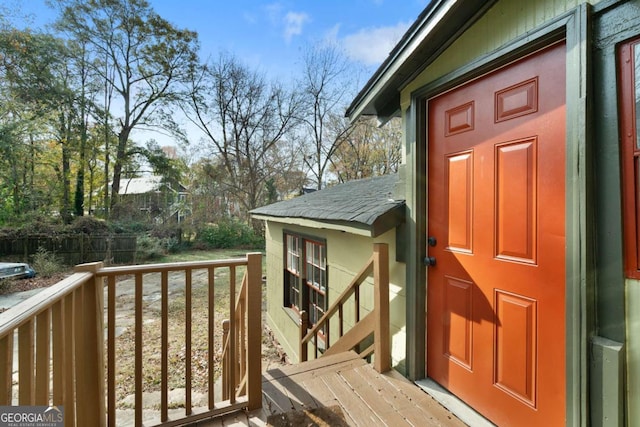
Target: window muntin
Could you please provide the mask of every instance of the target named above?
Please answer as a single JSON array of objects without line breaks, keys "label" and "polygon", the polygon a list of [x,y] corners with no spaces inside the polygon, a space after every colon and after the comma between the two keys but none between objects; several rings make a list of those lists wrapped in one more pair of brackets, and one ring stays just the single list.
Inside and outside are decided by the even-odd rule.
[{"label": "window muntin", "polygon": [[286,232],[285,237],[286,248],[285,289],[284,306],[299,310],[303,309],[307,311],[310,326],[314,325],[326,312],[328,302],[327,295],[327,279],[326,244],[322,241],[293,234]]}]

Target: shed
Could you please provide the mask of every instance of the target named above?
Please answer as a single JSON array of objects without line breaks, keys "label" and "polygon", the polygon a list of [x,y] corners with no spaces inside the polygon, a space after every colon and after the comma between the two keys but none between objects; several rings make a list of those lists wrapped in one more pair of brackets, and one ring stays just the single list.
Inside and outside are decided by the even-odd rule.
[{"label": "shed", "polygon": [[[291,360],[298,361],[298,346],[300,335],[299,310],[307,310],[311,324],[317,321],[370,257],[374,243],[387,243],[392,261],[390,271],[390,298],[392,349],[392,364],[404,373],[405,341],[405,314],[404,263],[396,261],[403,247],[404,200],[396,195],[398,174],[351,181],[252,210],[252,218],[264,220],[267,258],[267,323]],[[371,294],[370,282],[362,291]],[[365,304],[362,308],[365,312],[372,308]]]}]

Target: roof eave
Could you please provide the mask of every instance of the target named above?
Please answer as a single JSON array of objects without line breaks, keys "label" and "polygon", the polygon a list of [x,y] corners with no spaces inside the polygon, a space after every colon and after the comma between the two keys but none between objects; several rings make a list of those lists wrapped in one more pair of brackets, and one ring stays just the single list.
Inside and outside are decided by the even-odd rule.
[{"label": "roof eave", "polygon": [[354,99],[345,114],[352,122],[362,115],[373,115],[385,120],[397,114],[400,110],[400,90],[423,70],[463,32],[498,0],[483,1],[473,0],[432,0],[378,69]]},{"label": "roof eave", "polygon": [[370,237],[376,237],[401,224],[405,219],[405,203],[396,206],[377,217],[372,224],[367,224],[358,221],[354,221],[323,219],[299,217],[292,217],[264,214],[251,214],[252,218],[258,220],[271,221],[286,224],[293,224],[305,227],[327,229],[349,232]]},{"label": "roof eave", "polygon": [[376,237],[383,234],[393,228],[397,227],[405,221],[405,204],[401,204],[396,206],[392,209],[379,216],[370,227],[371,233],[371,237]]}]

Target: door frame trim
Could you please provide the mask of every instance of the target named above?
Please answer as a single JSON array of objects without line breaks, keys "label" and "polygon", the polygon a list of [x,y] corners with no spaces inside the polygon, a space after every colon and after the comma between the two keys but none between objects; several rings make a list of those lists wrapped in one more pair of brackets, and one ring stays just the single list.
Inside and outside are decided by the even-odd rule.
[{"label": "door frame trim", "polygon": [[406,182],[407,200],[414,207],[408,210],[407,225],[416,231],[409,234],[409,250],[414,253],[407,260],[407,284],[414,284],[407,287],[407,375],[414,380],[426,377],[426,270],[421,261],[426,255],[428,151],[427,124],[427,99],[474,79],[553,43],[565,40],[566,52],[566,173],[565,181],[566,277],[566,323],[566,425],[586,425],[588,419],[587,412],[588,357],[587,346],[588,336],[594,332],[594,274],[587,274],[593,264],[593,232],[587,228],[588,221],[592,219],[592,211],[588,210],[587,198],[592,192],[587,177],[591,148],[589,125],[590,110],[587,98],[590,57],[590,28],[591,6],[585,3],[516,39],[495,51],[433,81],[411,93],[411,102],[405,113],[405,129],[407,153],[407,176],[415,178]]}]

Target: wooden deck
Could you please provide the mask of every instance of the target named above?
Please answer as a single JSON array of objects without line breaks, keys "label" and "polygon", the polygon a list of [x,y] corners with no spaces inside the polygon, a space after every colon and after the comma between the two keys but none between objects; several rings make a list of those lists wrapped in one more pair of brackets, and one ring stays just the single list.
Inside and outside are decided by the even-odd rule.
[{"label": "wooden deck", "polygon": [[[335,413],[341,414],[346,426],[461,426],[465,425],[431,397],[395,371],[380,374],[353,352],[346,352],[295,365],[268,371],[263,374],[263,408],[252,412],[235,414],[213,421],[201,422],[195,425],[202,427],[243,426],[296,426],[290,420],[304,421],[304,426],[313,425],[336,427]],[[301,419],[303,409],[312,413],[307,418]],[[275,416],[284,413],[288,416]]]}]

